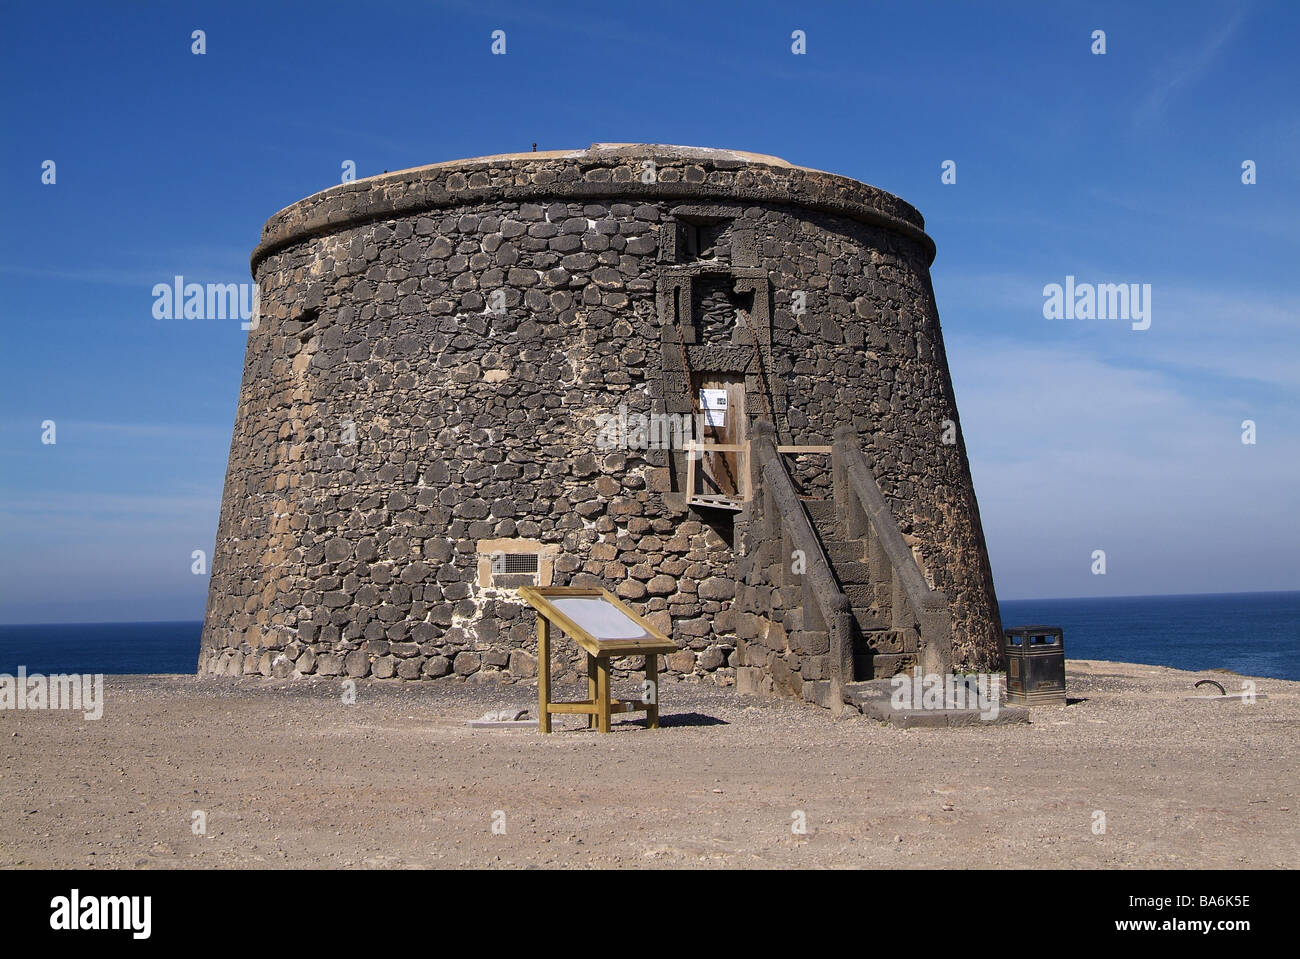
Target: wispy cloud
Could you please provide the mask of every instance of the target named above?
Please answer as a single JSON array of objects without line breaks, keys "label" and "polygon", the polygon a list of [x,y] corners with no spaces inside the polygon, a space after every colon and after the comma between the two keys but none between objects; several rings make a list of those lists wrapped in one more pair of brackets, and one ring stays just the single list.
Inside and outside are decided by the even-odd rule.
[{"label": "wispy cloud", "polygon": [[68,420],[60,423],[60,429],[65,431],[72,430],[80,431],[90,435],[103,434],[155,439],[170,438],[188,440],[200,437],[217,438],[228,435],[228,429],[211,425],[198,425],[187,423],[139,423]]},{"label": "wispy cloud", "polygon": [[119,261],[118,265],[76,263],[54,266],[8,262],[0,263],[0,275],[41,280],[55,280],[150,289],[158,282],[170,282],[175,275],[184,275],[188,280],[198,282],[220,282],[243,281],[247,272],[248,250],[213,246],[196,246],[149,250],[116,250],[112,256]]},{"label": "wispy cloud", "polygon": [[[1293,481],[1300,458],[1300,432],[1285,416],[1263,420],[1256,446],[1241,443],[1241,412],[1211,392],[1194,395],[1161,370],[1125,368],[1066,347],[1030,346],[1004,339],[965,338],[949,350],[965,438],[999,592],[1007,596],[1133,594],[1225,589],[1298,588],[1295,540],[1300,532],[1300,491]],[[1092,576],[1090,562],[1093,549],[1107,551],[1108,575]]]},{"label": "wispy cloud", "polygon": [[216,489],[216,500],[210,495],[159,495],[153,491],[136,494],[97,493],[84,491],[60,495],[38,494],[16,498],[8,496],[0,507],[0,512],[12,515],[20,513],[37,516],[92,514],[109,515],[193,516],[206,514],[219,502],[220,490]]},{"label": "wispy cloud", "polygon": [[[1256,240],[1262,237],[1272,237],[1290,244],[1296,241],[1295,215],[1292,209],[1285,206],[1251,210],[1248,217],[1243,217],[1241,210],[1204,204],[1170,204],[1165,197],[1131,187],[1124,190],[1095,186],[1088,189],[1089,196],[1135,221],[1149,225],[1158,223],[1165,230],[1194,229],[1198,231],[1217,230],[1227,235],[1236,234]],[[1104,217],[1089,228],[1097,235],[1115,228]],[[1278,130],[1279,143],[1286,133]],[[1296,146],[1300,148],[1300,138],[1296,138]],[[1285,146],[1273,149],[1289,149]]]},{"label": "wispy cloud", "polygon": [[1264,387],[1276,394],[1293,397],[1300,393],[1300,351],[1296,347],[1300,297],[1288,292],[1201,286],[1177,277],[1133,277],[1084,263],[1074,271],[1080,281],[1111,282],[1143,280],[1152,284],[1152,325],[1149,331],[1134,332],[1124,322],[1047,320],[1042,318],[1043,284],[1063,282],[1063,275],[1016,273],[946,273],[936,280],[936,291],[946,334],[955,341],[968,329],[986,329],[991,318],[1003,333],[1040,346],[1055,339],[1076,353],[1090,354],[1117,367],[1153,368],[1192,379],[1195,390],[1208,390],[1202,375],[1209,374],[1238,382],[1248,396],[1252,388]]},{"label": "wispy cloud", "polygon": [[15,264],[0,264],[0,274],[43,280],[54,280],[94,284],[142,288],[150,287],[161,280],[156,272],[148,272],[135,269],[130,270],[110,267],[53,268],[32,267]]},{"label": "wispy cloud", "polygon": [[1225,46],[1230,42],[1244,18],[1244,13],[1238,9],[1226,22],[1215,29],[1196,47],[1185,51],[1163,65],[1159,71],[1159,78],[1139,102],[1134,111],[1133,120],[1138,127],[1146,126],[1161,119],[1168,105],[1183,89],[1193,85],[1209,70]]}]

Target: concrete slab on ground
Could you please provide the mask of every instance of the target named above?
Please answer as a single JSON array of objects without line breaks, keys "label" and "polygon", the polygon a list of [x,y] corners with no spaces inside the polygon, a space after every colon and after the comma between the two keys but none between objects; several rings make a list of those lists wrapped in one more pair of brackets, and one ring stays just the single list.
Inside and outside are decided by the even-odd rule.
[{"label": "concrete slab on ground", "polygon": [[884,679],[847,684],[844,688],[844,699],[846,704],[856,708],[867,717],[902,728],[936,728],[965,726],[1021,724],[1029,722],[1029,711],[1026,707],[997,703],[995,712],[989,704],[977,699],[975,708],[922,709],[918,708],[897,709],[892,702],[894,687],[890,680]]}]

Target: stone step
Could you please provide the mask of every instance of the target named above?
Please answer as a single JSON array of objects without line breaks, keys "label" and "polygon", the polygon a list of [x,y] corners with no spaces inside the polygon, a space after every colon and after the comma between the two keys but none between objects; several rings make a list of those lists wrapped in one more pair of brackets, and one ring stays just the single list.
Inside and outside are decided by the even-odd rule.
[{"label": "stone step", "polygon": [[854,584],[870,584],[870,566],[865,562],[849,561],[835,564],[835,572],[842,586]]},{"label": "stone step", "polygon": [[913,631],[891,630],[871,630],[864,632],[861,639],[855,640],[853,652],[855,676],[865,679],[887,679],[901,673],[912,674],[916,665],[916,649],[906,650],[905,646],[916,646],[915,640],[907,635]]},{"label": "stone step", "polygon": [[844,702],[870,718],[903,728],[930,728],[987,725],[1023,724],[1029,722],[1029,710],[1025,707],[979,701],[975,707],[930,709],[922,708],[894,708],[895,684],[888,679],[874,679],[869,681],[845,684],[843,688]]},{"label": "stone step", "polygon": [[822,543],[825,552],[832,565],[838,566],[842,563],[859,563],[865,561],[865,545],[859,540],[851,540],[831,538],[826,538]]},{"label": "stone step", "polygon": [[837,518],[834,500],[803,500],[802,502],[808,515],[815,523],[826,522],[834,522]]},{"label": "stone step", "polygon": [[851,610],[860,631],[864,633],[889,628],[890,616],[888,610],[876,609],[866,606],[855,606]]},{"label": "stone step", "polygon": [[863,646],[873,649],[877,655],[916,653],[919,643],[919,637],[916,629],[887,627],[882,629],[867,630],[862,633]]},{"label": "stone step", "polygon": [[876,654],[872,657],[873,669],[873,678],[880,679],[885,679],[909,670],[915,666],[915,658],[913,654],[905,653],[889,653],[885,654]]},{"label": "stone step", "polygon": [[859,708],[871,701],[876,701],[882,699],[888,702],[892,693],[892,686],[888,681],[880,680],[869,680],[843,684],[842,688],[845,703]]},{"label": "stone step", "polygon": [[871,606],[876,600],[876,594],[875,587],[868,583],[842,582],[842,589],[849,600],[851,607],[866,608]]},{"label": "stone step", "polygon": [[843,529],[836,524],[819,524],[814,525],[820,542],[824,543],[828,541],[841,542],[851,542],[855,540],[848,536]]}]

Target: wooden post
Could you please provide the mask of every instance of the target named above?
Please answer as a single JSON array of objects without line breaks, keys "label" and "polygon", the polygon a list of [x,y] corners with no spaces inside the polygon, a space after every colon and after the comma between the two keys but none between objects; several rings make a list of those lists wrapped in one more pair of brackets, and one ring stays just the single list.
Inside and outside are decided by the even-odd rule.
[{"label": "wooden post", "polygon": [[586,656],[587,661],[588,691],[588,698],[592,701],[593,712],[588,715],[587,729],[597,729],[597,715],[594,711],[597,701],[597,658],[588,652]]},{"label": "wooden post", "polygon": [[597,660],[597,677],[596,702],[598,710],[598,732],[607,733],[611,731],[610,692],[610,659],[606,656],[599,656]]},{"label": "wooden post", "polygon": [[652,701],[646,704],[646,728],[655,730],[659,727],[658,704],[658,669],[657,662],[658,654],[650,653],[645,656],[645,679],[648,684],[648,691]]},{"label": "wooden post", "polygon": [[539,612],[537,629],[539,726],[542,733],[552,733],[552,719],[549,711],[551,682],[549,638],[550,622]]}]

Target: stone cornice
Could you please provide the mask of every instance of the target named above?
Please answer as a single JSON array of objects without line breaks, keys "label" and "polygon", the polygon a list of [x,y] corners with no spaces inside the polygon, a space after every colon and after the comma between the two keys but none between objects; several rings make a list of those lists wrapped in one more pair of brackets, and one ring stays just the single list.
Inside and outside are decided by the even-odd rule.
[{"label": "stone cornice", "polygon": [[[514,154],[453,161],[385,174],[335,186],[288,206],[267,220],[250,263],[254,276],[261,260],[295,243],[376,221],[503,200],[517,202],[591,199],[653,202],[692,200],[788,205],[846,217],[894,232],[919,244],[929,265],[936,251],[919,211],[896,196],[847,177],[790,165],[779,158],[728,150],[640,144],[593,144],[588,150]],[[654,161],[655,183],[641,182],[646,161]]]}]

